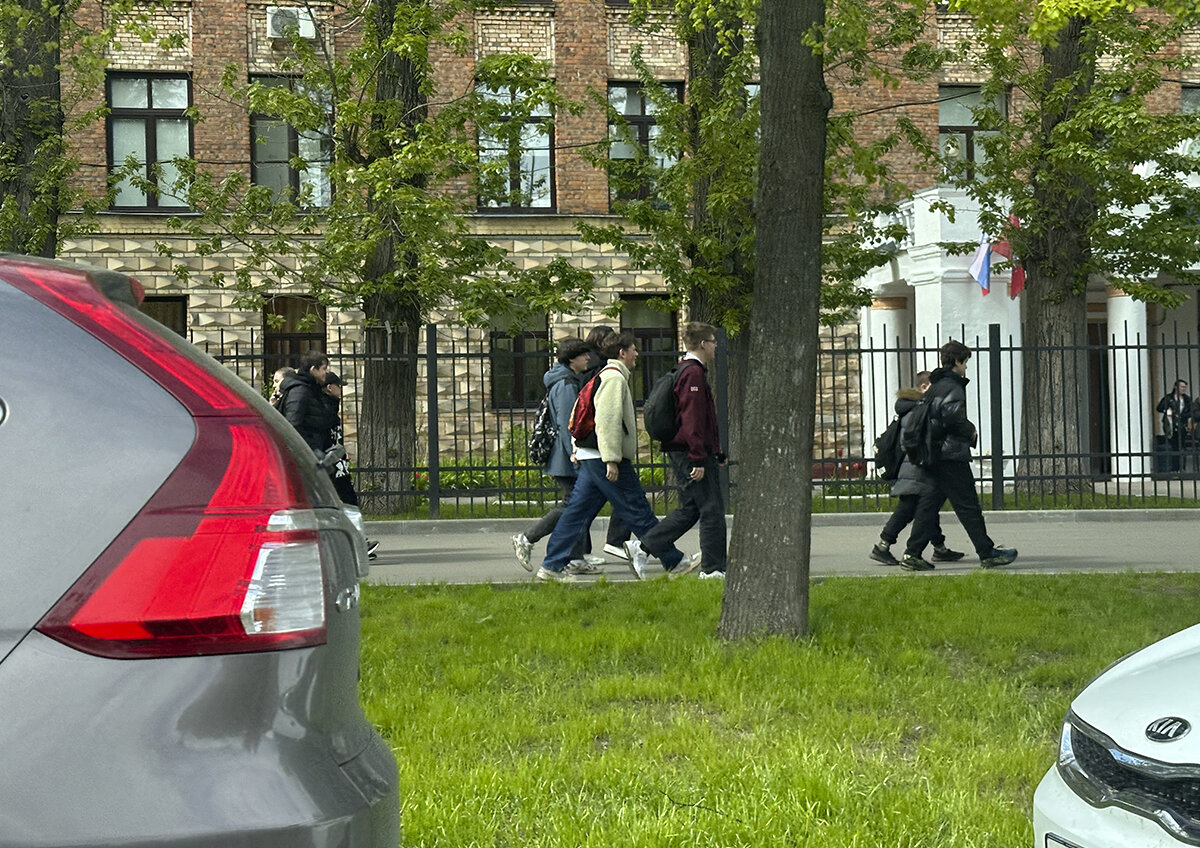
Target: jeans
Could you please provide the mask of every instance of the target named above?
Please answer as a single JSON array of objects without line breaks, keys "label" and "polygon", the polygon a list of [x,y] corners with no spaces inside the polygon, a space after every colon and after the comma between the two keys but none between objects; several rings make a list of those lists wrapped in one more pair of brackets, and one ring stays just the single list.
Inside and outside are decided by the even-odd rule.
[{"label": "jeans", "polygon": [[690,479],[691,463],[684,452],[669,452],[668,458],[676,479],[681,504],[647,534],[641,536],[642,545],[648,552],[673,544],[698,522],[700,526],[699,537],[703,572],[726,571],[726,532],[725,507],[720,488],[719,467],[715,458],[708,457],[703,464],[705,475],[699,482]]},{"label": "jeans", "polygon": [[[607,500],[612,506],[613,512],[641,539],[659,523],[645,496],[631,461],[623,460],[618,464],[619,475],[617,481],[609,481],[606,476],[606,463],[600,459],[581,460],[574,489],[549,539],[542,567],[555,572],[562,571],[571,557],[571,549]],[[672,570],[682,559],[684,554],[671,544],[663,549],[647,550],[651,554],[658,557],[667,571]]]},{"label": "jeans", "polygon": [[[575,485],[576,477],[553,477],[561,494],[561,502],[536,521],[524,534],[529,542],[535,543],[552,532],[565,509]],[[591,550],[590,541],[590,523],[576,543],[571,553],[571,559],[580,559]]]}]

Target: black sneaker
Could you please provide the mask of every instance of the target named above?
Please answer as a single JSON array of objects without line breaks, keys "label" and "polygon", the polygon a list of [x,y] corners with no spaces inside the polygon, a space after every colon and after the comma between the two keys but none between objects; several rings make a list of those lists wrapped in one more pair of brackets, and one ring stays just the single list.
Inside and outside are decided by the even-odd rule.
[{"label": "black sneaker", "polygon": [[930,571],[935,569],[935,566],[919,556],[906,554],[900,562],[900,567],[906,570],[913,571]]},{"label": "black sneaker", "polygon": [[881,543],[875,543],[869,555],[872,560],[886,566],[895,566],[901,564],[892,553],[889,548]]},{"label": "black sneaker", "polygon": [[944,546],[939,548],[935,548],[931,558],[936,562],[952,562],[960,560],[966,555],[962,552],[958,552]]},{"label": "black sneaker", "polygon": [[1016,549],[994,547],[989,555],[981,558],[981,567],[986,568],[991,568],[1011,564],[1017,557],[1018,553]]}]

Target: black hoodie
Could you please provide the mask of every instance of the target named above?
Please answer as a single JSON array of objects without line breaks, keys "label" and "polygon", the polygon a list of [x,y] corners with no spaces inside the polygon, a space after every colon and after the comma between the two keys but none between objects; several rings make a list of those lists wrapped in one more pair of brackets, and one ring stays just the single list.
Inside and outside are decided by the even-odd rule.
[{"label": "black hoodie", "polygon": [[328,446],[328,433],[336,422],[336,415],[331,415],[321,388],[311,374],[297,372],[286,377],[279,388],[283,398],[281,412],[311,448],[323,453]]}]

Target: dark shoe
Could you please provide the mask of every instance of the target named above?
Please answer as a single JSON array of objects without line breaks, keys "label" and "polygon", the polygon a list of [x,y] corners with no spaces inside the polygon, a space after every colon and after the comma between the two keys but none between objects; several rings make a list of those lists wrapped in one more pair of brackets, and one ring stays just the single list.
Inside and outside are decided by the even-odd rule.
[{"label": "dark shoe", "polygon": [[986,568],[991,568],[1011,564],[1017,557],[1018,553],[1016,549],[994,547],[989,555],[981,558],[981,567]]},{"label": "dark shoe", "polygon": [[875,543],[869,555],[872,560],[886,566],[895,566],[900,564],[889,548],[881,543]]},{"label": "dark shoe", "polygon": [[960,560],[966,555],[962,552],[952,550],[944,546],[939,548],[935,547],[931,559],[936,562],[952,562]]},{"label": "dark shoe", "polygon": [[906,554],[900,562],[901,568],[911,571],[930,571],[935,569],[935,566],[919,556]]}]

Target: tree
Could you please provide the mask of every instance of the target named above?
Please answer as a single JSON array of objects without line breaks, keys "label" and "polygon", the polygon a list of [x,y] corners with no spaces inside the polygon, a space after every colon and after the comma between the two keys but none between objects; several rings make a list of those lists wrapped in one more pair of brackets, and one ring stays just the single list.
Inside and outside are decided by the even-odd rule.
[{"label": "tree", "polygon": [[[1034,408],[1049,401],[1065,410],[1088,408],[1084,352],[1051,355],[1055,347],[1086,344],[1086,291],[1089,278],[1097,274],[1139,299],[1175,307],[1200,278],[1191,268],[1200,260],[1200,192],[1187,177],[1200,172],[1200,158],[1190,154],[1189,140],[1200,136],[1200,118],[1149,105],[1191,60],[1173,48],[1186,28],[1200,20],[1192,3],[1117,4],[1106,0],[1083,0],[1074,4],[962,1],[952,6],[976,17],[975,65],[987,78],[976,115],[985,156],[970,169],[962,160],[941,159],[949,180],[965,188],[979,205],[982,230],[1009,241],[1026,274],[1024,344],[1045,354],[1023,358],[1023,453],[1032,457],[1020,472],[1024,488],[1040,492],[1066,478],[1076,490],[1087,481],[1087,424],[1080,415],[1048,416],[1035,414]],[[1011,114],[1002,108],[1011,90]]]},{"label": "tree", "polygon": [[814,428],[818,310],[796,305],[818,303],[822,274],[826,119],[832,106],[821,57],[811,37],[825,24],[824,0],[764,0],[756,33],[762,67],[762,144],[757,195],[756,278],[748,332],[751,367],[746,374],[745,404],[756,412],[743,420],[739,498],[730,554],[731,562],[718,630],[721,638],[736,639],[759,634],[803,635],[807,628],[808,570],[811,533],[811,454]]},{"label": "tree", "polygon": [[[432,310],[452,305],[463,321],[474,323],[508,313],[518,325],[534,313],[573,310],[591,294],[592,276],[561,259],[537,269],[520,269],[485,239],[472,237],[464,212],[474,208],[475,192],[492,183],[506,161],[481,162],[476,150],[476,132],[486,132],[503,144],[516,144],[527,117],[547,108],[572,108],[558,97],[544,67],[525,56],[491,56],[475,67],[477,84],[464,91],[435,92],[431,55],[438,49],[462,49],[468,40],[456,17],[472,8],[466,3],[437,4],[420,0],[365,1],[336,9],[327,19],[316,10],[318,37],[310,42],[290,32],[293,55],[282,68],[293,79],[289,84],[242,83],[244,70],[232,67],[226,74],[226,89],[254,114],[273,116],[312,141],[313,154],[294,158],[290,164],[307,175],[317,170],[317,156],[328,157],[329,194],[319,198],[310,179],[297,195],[249,183],[247,168],[224,174],[209,173],[192,163],[179,163],[189,207],[201,214],[171,222],[200,240],[201,255],[237,251],[240,266],[231,280],[217,273],[213,281],[235,285],[246,303],[260,303],[287,280],[325,303],[362,308],[366,317],[366,361],[358,463],[371,469],[416,467],[416,358],[420,327]],[[374,510],[391,512],[400,507],[412,475],[380,472],[364,488]],[[355,36],[333,53],[330,32],[350,29]],[[488,93],[507,92],[503,103]]]},{"label": "tree", "polygon": [[[72,181],[79,163],[66,141],[72,131],[97,118],[98,110],[81,107],[86,95],[103,81],[103,53],[116,31],[116,22],[137,26],[129,15],[129,2],[114,2],[109,10],[109,26],[93,33],[84,30],[73,19],[81,0],[0,0],[0,250],[54,258],[64,238],[85,230],[105,199],[86,197]],[[73,209],[82,212],[64,223],[63,214]]]}]

